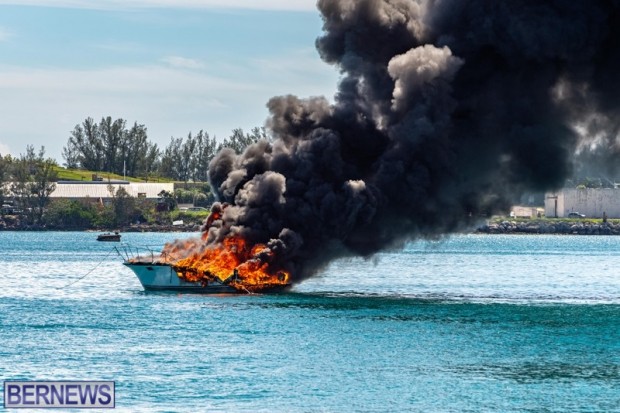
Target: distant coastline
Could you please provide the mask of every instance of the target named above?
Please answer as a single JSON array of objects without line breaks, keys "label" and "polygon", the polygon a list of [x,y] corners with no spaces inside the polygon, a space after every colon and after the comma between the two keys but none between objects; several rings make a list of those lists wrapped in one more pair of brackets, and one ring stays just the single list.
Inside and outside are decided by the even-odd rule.
[{"label": "distant coastline", "polygon": [[[620,235],[620,220],[609,220],[605,223],[601,220],[553,219],[544,218],[540,219],[519,219],[495,218],[480,225],[472,230],[473,233],[484,234],[547,234],[570,235]],[[171,233],[186,232],[200,232],[201,222],[187,222],[180,225],[147,223],[135,224],[118,228],[97,228],[69,227],[65,228],[30,225],[22,225],[17,222],[7,222],[0,219],[0,231],[68,231],[101,232],[116,230],[123,232],[167,232]]]},{"label": "distant coastline", "polygon": [[620,235],[620,221],[617,220],[604,222],[601,220],[575,220],[543,219],[521,220],[492,220],[478,227],[474,232],[485,234],[547,234],[570,235]]},{"label": "distant coastline", "polygon": [[199,232],[201,225],[197,223],[189,223],[180,225],[164,224],[134,224],[113,229],[107,228],[87,228],[73,227],[69,228],[51,227],[32,225],[7,225],[3,222],[0,221],[0,231],[33,231],[37,232],[44,231],[64,231],[93,232],[109,232],[110,230],[114,230],[127,233],[132,232],[168,232],[172,233],[179,232]]}]

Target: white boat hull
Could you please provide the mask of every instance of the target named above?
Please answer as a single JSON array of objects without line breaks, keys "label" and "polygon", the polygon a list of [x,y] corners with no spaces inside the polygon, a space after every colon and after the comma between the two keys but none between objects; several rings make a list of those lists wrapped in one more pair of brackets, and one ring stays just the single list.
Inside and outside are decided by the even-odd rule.
[{"label": "white boat hull", "polygon": [[134,272],[145,290],[150,291],[177,291],[213,294],[222,293],[239,293],[239,291],[232,287],[218,282],[213,282],[204,285],[198,282],[188,282],[181,279],[170,265],[164,264],[140,263],[125,262],[124,264]]}]

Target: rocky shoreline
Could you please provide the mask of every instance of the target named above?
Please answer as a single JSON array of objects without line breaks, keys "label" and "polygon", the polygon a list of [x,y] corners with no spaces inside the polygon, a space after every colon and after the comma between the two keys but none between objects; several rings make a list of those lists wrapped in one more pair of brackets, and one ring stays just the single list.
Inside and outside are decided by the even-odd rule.
[{"label": "rocky shoreline", "polygon": [[475,232],[486,234],[547,234],[570,235],[620,235],[620,223],[614,223],[608,222],[600,223],[585,221],[574,222],[566,221],[559,221],[555,222],[547,221],[511,221],[507,220],[499,222],[489,222],[477,228]]}]

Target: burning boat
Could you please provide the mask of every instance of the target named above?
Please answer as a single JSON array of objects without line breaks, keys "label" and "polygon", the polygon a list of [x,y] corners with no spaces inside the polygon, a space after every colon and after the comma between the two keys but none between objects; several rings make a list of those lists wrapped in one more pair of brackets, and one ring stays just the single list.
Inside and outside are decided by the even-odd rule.
[{"label": "burning boat", "polygon": [[124,265],[131,269],[135,274],[143,287],[147,291],[173,291],[211,294],[228,293],[238,293],[243,292],[225,283],[214,280],[211,282],[207,281],[195,282],[186,281],[177,273],[172,265],[164,263],[154,263],[135,261],[125,261]]},{"label": "burning boat", "polygon": [[135,273],[145,290],[160,290],[187,291],[203,293],[235,293],[280,292],[291,287],[290,273],[284,269],[277,256],[273,246],[257,242],[252,242],[238,234],[228,234],[218,242],[208,242],[208,230],[217,222],[221,223],[222,210],[228,206],[217,203],[212,206],[211,213],[205,222],[201,236],[184,240],[179,240],[166,244],[161,252],[156,254],[149,250],[149,254],[142,254],[137,250],[133,254],[133,249],[126,247],[123,254],[117,250],[124,259],[124,264]]},{"label": "burning boat", "polygon": [[145,290],[180,291],[210,294],[227,293],[249,293],[266,292],[270,293],[286,291],[291,285],[289,273],[282,270],[273,271],[269,264],[271,252],[264,244],[257,244],[251,247],[240,237],[229,237],[220,244],[206,248],[195,249],[196,245],[201,239],[188,240],[179,245],[180,241],[166,245],[160,254],[141,254],[136,250],[135,255],[129,246],[119,253],[124,259],[124,264],[134,272]]}]

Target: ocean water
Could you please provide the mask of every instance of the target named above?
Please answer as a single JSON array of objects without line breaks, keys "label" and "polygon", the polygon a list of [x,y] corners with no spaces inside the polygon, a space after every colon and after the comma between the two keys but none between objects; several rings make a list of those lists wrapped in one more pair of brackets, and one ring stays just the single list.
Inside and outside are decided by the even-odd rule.
[{"label": "ocean water", "polygon": [[[337,261],[322,273],[282,295],[208,296],[171,293],[145,293],[132,272],[123,266],[111,243],[95,242],[96,233],[50,233],[0,232],[0,379],[5,380],[115,380],[117,411],[135,412],[620,412],[620,237],[460,235],[437,242],[412,242],[404,250],[381,254],[371,261],[356,259]],[[159,249],[165,242],[192,234],[126,233],[123,242]]]}]

